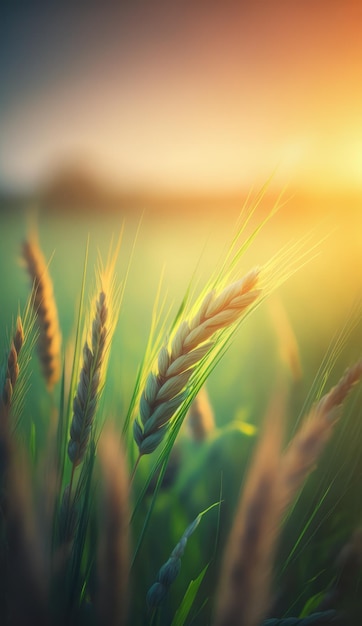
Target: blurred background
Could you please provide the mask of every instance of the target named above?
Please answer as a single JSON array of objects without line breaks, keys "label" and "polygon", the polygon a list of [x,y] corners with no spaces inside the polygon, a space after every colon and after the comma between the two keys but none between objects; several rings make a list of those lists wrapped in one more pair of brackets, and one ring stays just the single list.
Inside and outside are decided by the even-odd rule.
[{"label": "blurred background", "polygon": [[239,198],[251,185],[263,183],[275,169],[274,185],[290,185],[310,194],[347,194],[355,198],[362,190],[361,79],[362,45],[360,35],[362,9],[358,0],[291,3],[286,0],[225,2],[203,1],[176,3],[140,0],[119,3],[77,2],[53,3],[38,1],[30,3],[18,1],[1,3],[1,127],[0,178],[2,193],[49,193],[48,204],[69,200],[97,203],[124,198],[127,208],[144,197],[157,204],[162,198],[172,211],[167,196],[212,198],[206,204],[210,210],[220,196]]},{"label": "blurred background", "polygon": [[1,313],[7,324],[26,284],[16,263],[20,242],[32,221],[37,220],[41,243],[48,259],[55,250],[51,266],[64,300],[77,294],[87,236],[106,253],[111,233],[118,233],[124,220],[129,252],[141,215],[143,216],[128,288],[134,298],[153,298],[163,266],[170,300],[180,298],[203,249],[203,273],[208,278],[233,231],[233,225],[247,196],[273,176],[258,214],[263,217],[283,188],[286,205],[255,243],[248,264],[264,262],[284,244],[314,229],[315,241],[328,236],[319,248],[320,255],[296,275],[280,294],[301,339],[324,344],[361,292],[362,244],[362,41],[360,36],[362,6],[357,0],[292,3],[286,0],[225,2],[197,0],[174,3],[160,1],[90,2],[16,2],[0,3],[0,220],[2,282],[7,290]]}]

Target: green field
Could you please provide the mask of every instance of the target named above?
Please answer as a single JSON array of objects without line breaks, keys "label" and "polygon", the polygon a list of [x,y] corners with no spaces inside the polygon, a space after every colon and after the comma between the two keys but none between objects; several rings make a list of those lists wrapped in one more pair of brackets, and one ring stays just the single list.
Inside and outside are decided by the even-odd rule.
[{"label": "green field", "polygon": [[[209,568],[190,612],[187,624],[209,624],[213,606],[222,553],[251,455],[259,436],[260,428],[274,391],[281,383],[288,391],[285,439],[291,436],[299,419],[315,401],[320,390],[328,391],[348,367],[361,358],[362,332],[361,316],[362,214],[358,208],[349,212],[336,205],[329,211],[304,213],[293,200],[268,222],[239,261],[234,276],[242,276],[255,265],[263,266],[286,246],[292,258],[293,243],[303,241],[291,276],[251,313],[232,337],[229,348],[211,372],[206,383],[217,427],[211,438],[197,445],[183,425],[175,444],[175,475],[169,488],[159,492],[142,545],[137,553],[131,576],[130,624],[170,624],[191,580],[195,580],[209,562]],[[229,250],[234,231],[235,211],[206,214],[195,212],[149,216],[134,215],[99,214],[51,215],[42,214],[36,219],[39,239],[44,255],[49,260],[63,341],[63,354],[67,355],[74,339],[87,243],[89,237],[85,304],[86,310],[94,290],[94,270],[99,252],[105,260],[112,240],[117,240],[124,222],[123,240],[116,268],[117,282],[126,281],[120,313],[112,343],[105,387],[97,417],[104,423],[111,419],[121,433],[150,330],[153,304],[159,289],[164,302],[165,336],[191,282],[195,299]],[[356,389],[346,404],[342,418],[328,447],[285,523],[275,565],[273,617],[298,616],[318,608],[318,601],[306,603],[317,594],[326,594],[338,575],[336,556],[361,522],[362,430],[361,391]],[[20,245],[35,217],[22,212],[1,215],[0,265],[2,269],[1,339],[5,354],[16,313],[23,310],[29,293],[29,279],[20,262]],[[30,379],[18,437],[33,444],[33,468],[40,467],[47,442],[48,422],[53,403],[59,407],[61,393],[59,382],[52,397],[47,393],[34,352],[30,364]],[[186,546],[181,571],[158,613],[147,611],[145,597],[158,572],[187,527],[197,515],[222,498],[223,504],[205,515]],[[281,357],[283,339],[275,321],[275,307],[282,307],[284,324],[292,329],[298,350],[302,375],[296,380],[286,360]],[[155,452],[142,460],[135,476],[131,506],[135,505],[157,456]],[[153,496],[147,493],[139,506],[131,527],[133,554]],[[337,609],[351,607],[352,615],[362,616],[356,599],[362,585],[360,568],[351,593],[341,598]],[[77,623],[91,623],[92,582],[89,578],[85,595],[87,606]],[[129,459],[136,457],[135,446],[128,438]],[[320,369],[327,354],[332,371]],[[288,253],[282,266],[288,269]],[[88,559],[91,541],[85,550]]]}]

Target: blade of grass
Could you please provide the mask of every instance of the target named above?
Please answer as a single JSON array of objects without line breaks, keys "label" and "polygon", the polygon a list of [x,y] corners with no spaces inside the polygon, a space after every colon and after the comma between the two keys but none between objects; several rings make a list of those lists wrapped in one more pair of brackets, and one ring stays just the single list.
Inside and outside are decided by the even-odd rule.
[{"label": "blade of grass", "polygon": [[182,626],[184,625],[192,607],[199,589],[206,573],[209,565],[206,565],[195,580],[191,580],[179,607],[176,612],[172,622],[170,626]]}]

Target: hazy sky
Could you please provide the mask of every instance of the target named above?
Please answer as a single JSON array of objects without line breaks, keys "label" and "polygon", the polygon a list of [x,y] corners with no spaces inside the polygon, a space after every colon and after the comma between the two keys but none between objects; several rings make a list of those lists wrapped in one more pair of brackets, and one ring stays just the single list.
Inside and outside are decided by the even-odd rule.
[{"label": "hazy sky", "polygon": [[278,166],[279,181],[314,187],[362,189],[362,2],[358,0],[317,0],[182,1],[65,2],[12,1],[0,2],[0,184],[25,186],[41,179],[48,170],[68,159],[84,159],[105,178],[116,184],[213,189],[238,188],[266,178]]}]

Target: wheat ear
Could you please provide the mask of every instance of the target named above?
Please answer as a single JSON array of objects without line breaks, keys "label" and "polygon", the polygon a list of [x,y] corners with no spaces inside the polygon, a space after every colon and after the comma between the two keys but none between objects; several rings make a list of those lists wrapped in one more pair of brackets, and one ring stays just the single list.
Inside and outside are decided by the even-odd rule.
[{"label": "wheat ear", "polygon": [[48,388],[51,390],[59,379],[61,370],[60,359],[61,335],[58,320],[58,315],[53,292],[53,286],[43,254],[35,238],[35,236],[23,242],[22,251],[23,257],[29,274],[33,283],[33,307],[37,317],[39,327],[38,348],[38,353],[43,374]]},{"label": "wheat ear", "polygon": [[188,527],[187,527],[179,541],[171,553],[170,557],[161,567],[157,575],[157,580],[149,589],[147,593],[147,604],[150,609],[155,609],[160,605],[167,595],[172,584],[178,575],[181,568],[181,559],[183,555],[189,538],[197,528],[202,518],[202,514],[199,514]]},{"label": "wheat ear", "polygon": [[158,355],[158,374],[150,373],[140,400],[139,413],[142,424],[136,419],[134,423],[134,437],[139,449],[139,456],[153,452],[161,442],[166,432],[171,418],[187,396],[186,386],[197,364],[207,353],[214,344],[213,341],[208,341],[217,331],[230,325],[237,320],[256,299],[260,295],[260,290],[254,289],[257,283],[259,273],[258,269],[253,269],[243,278],[227,287],[217,296],[214,291],[209,292],[204,299],[196,315],[189,321],[183,321],[179,327],[173,339],[170,350],[165,344]]},{"label": "wheat ear", "polygon": [[102,435],[99,446],[99,456],[103,478],[103,496],[102,513],[100,521],[100,541],[98,555],[98,581],[97,604],[99,623],[111,626],[120,626],[125,623],[127,615],[127,608],[129,560],[129,524],[128,501],[129,486],[125,458],[117,442],[117,434],[109,430]]},{"label": "wheat ear", "polygon": [[83,361],[76,394],[73,403],[73,413],[70,431],[70,439],[68,445],[68,455],[74,467],[80,464],[83,459],[88,443],[98,402],[101,385],[101,370],[107,346],[107,325],[108,311],[105,292],[101,291],[96,302],[95,313],[92,325],[91,342],[91,347],[86,339],[83,350]]},{"label": "wheat ear", "polygon": [[267,605],[270,575],[276,543],[280,529],[282,515],[285,509],[291,502],[317,461],[332,433],[341,406],[351,389],[362,378],[362,359],[348,370],[338,383],[319,401],[294,437],[283,455],[279,454],[277,430],[264,437],[258,449],[254,463],[248,476],[244,493],[227,546],[221,578],[216,615],[214,626],[256,626],[264,616]]},{"label": "wheat ear", "polygon": [[305,419],[284,453],[281,461],[280,480],[280,495],[282,506],[287,507],[309,474],[314,468],[317,461],[332,434],[340,412],[340,408],[353,386],[362,378],[362,359],[347,370],[336,386],[323,396],[310,412],[309,416]]},{"label": "wheat ear", "polygon": [[220,575],[214,626],[258,626],[268,610],[272,568],[277,539],[279,518],[278,477],[280,460],[282,403],[281,397],[275,399],[269,411],[263,436],[256,451],[237,510],[226,548]]},{"label": "wheat ear", "polygon": [[4,381],[0,403],[0,414],[8,414],[11,404],[14,389],[19,373],[19,367],[18,360],[19,354],[24,342],[24,332],[20,316],[18,316],[14,335],[11,344],[8,356]]}]

